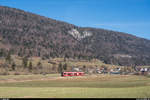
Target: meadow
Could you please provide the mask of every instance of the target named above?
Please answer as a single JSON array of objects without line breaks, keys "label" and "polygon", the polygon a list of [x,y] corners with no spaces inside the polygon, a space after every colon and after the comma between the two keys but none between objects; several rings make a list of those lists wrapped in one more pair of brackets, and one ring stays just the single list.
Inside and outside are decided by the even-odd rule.
[{"label": "meadow", "polygon": [[62,77],[61,78],[59,74],[50,74],[46,75],[16,75],[0,76],[0,97],[3,98],[149,98],[150,96],[150,78],[148,77],[143,76],[127,75],[88,75],[75,77]]},{"label": "meadow", "polygon": [[[64,64],[67,63],[67,67],[68,66],[66,71],[70,71],[73,65],[74,66],[79,68],[83,68],[86,64],[86,68],[92,68],[96,67],[100,68],[105,65],[108,69],[113,68],[119,67],[123,68],[123,66],[120,66],[105,64],[101,61],[96,59],[90,60],[92,61],[73,59],[67,59],[64,62],[64,58],[57,58],[46,60],[44,60],[38,57],[32,57],[27,60],[32,61],[33,67],[32,71],[30,71],[26,68],[23,68],[22,62],[22,58],[14,55],[11,57],[16,64],[16,66],[15,70],[11,70],[11,66],[5,67],[7,68],[1,67],[0,68],[0,73],[8,73],[7,75],[1,74],[0,77],[0,98],[146,98],[150,97],[150,78],[145,76],[127,75],[112,75],[106,74],[108,75],[100,74],[86,74],[85,76],[71,77],[61,77],[57,70],[60,63]],[[34,69],[38,67],[37,66],[38,62],[42,62],[42,69]],[[4,65],[6,63],[5,59],[0,59],[0,63]],[[43,74],[40,72],[43,72],[47,74]],[[51,74],[54,73],[56,74]]]}]

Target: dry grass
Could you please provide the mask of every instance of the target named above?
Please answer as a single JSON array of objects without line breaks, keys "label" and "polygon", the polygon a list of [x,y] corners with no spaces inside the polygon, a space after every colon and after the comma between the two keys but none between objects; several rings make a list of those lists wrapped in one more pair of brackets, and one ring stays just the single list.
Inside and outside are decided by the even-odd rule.
[{"label": "dry grass", "polygon": [[[35,73],[33,74],[48,73],[56,73],[58,72],[57,69],[60,62],[63,64],[67,63],[68,67],[68,70],[66,71],[70,71],[72,66],[78,67],[81,68],[84,66],[86,66],[86,68],[93,68],[97,66],[99,68],[103,66],[106,66],[108,69],[117,67],[121,67],[122,66],[117,66],[113,65],[105,64],[101,61],[96,59],[94,59],[90,61],[83,60],[71,59],[67,59],[66,63],[65,61],[64,63],[64,58],[58,58],[43,60],[39,57],[33,57],[29,58],[29,61],[32,61],[33,69],[30,73],[28,70],[29,69],[24,69],[22,65],[22,58],[15,55],[12,55],[12,58],[14,62],[15,62],[18,67],[16,67],[16,71],[12,71],[11,68],[11,64],[10,67],[8,70],[6,70],[7,73],[12,74],[18,73],[19,74],[30,74]],[[37,69],[37,65],[40,61],[41,62],[43,67],[42,69]],[[5,59],[3,58],[4,59],[0,59],[0,63],[3,64],[5,63]],[[2,72],[2,68],[0,68],[0,73],[5,73],[5,71]],[[55,63],[55,65],[51,64],[53,63],[47,63],[50,61]],[[55,70],[52,70],[52,67],[55,66]],[[29,65],[29,62],[28,63]]]},{"label": "dry grass", "polygon": [[120,81],[124,81],[129,80],[127,81],[131,80],[130,81],[134,80],[132,81],[145,80],[150,78],[148,78],[143,76],[127,75],[101,75],[103,74],[97,75],[99,74],[91,75],[87,75],[87,74],[84,76],[79,76],[65,77],[61,77],[60,74],[51,74],[43,75],[39,74],[35,75],[34,74],[32,75],[14,75],[0,76],[0,83],[3,82],[3,83],[6,82],[14,82],[12,81],[16,82],[19,81],[17,82],[22,81],[20,82],[26,81],[30,81],[45,80],[45,81],[48,80],[55,80],[59,82],[59,81],[62,82],[86,82],[84,81],[88,82],[103,81],[113,81],[111,80]]},{"label": "dry grass", "polygon": [[[65,98],[69,97],[74,98],[125,98],[146,98],[150,97],[150,93],[148,92],[150,89],[150,78],[142,76],[126,75],[94,75],[88,76],[90,75],[79,77],[60,77],[59,74],[50,74],[45,76],[41,75],[17,75],[19,76],[12,75],[4,76],[0,76],[0,97],[15,98],[26,98],[30,97],[39,98],[48,98],[46,97],[53,98]],[[4,83],[1,82],[3,81]]]}]

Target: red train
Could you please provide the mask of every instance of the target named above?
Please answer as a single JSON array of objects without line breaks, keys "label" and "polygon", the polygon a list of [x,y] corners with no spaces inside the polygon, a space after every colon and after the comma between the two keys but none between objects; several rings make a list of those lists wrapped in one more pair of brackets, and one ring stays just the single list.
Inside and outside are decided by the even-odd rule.
[{"label": "red train", "polygon": [[83,76],[84,74],[84,72],[63,72],[62,71],[61,76]]}]

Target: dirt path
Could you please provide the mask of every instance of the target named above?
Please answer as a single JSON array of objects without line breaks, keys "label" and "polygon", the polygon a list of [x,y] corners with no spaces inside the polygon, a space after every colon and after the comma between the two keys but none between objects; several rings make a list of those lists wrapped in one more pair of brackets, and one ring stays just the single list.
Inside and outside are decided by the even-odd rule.
[{"label": "dirt path", "polygon": [[55,80],[63,78],[61,77],[54,77],[40,78],[30,79],[30,76],[29,79],[22,79],[24,78],[20,79],[0,79],[0,83],[7,83],[18,82],[22,82],[35,81],[41,81],[44,80],[42,81],[49,80]]},{"label": "dirt path", "polygon": [[105,81],[114,79],[116,80],[120,80],[124,79],[124,80],[129,78],[129,77],[131,78],[136,76],[124,75],[94,75],[78,76],[69,77],[53,76],[42,76],[42,75],[38,77],[35,75],[31,76],[23,77],[17,77],[17,78],[14,76],[13,75],[11,79],[11,77],[9,78],[5,77],[7,78],[0,78],[0,83],[8,83],[17,82],[21,82],[36,81],[51,81],[49,80],[56,81],[54,80],[59,81],[99,81],[97,80]]}]

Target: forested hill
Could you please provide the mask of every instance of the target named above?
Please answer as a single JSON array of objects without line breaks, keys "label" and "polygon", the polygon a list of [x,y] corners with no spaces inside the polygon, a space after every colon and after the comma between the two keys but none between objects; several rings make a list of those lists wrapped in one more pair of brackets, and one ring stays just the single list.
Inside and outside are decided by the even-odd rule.
[{"label": "forested hill", "polygon": [[55,20],[38,15],[23,11],[18,9],[0,6],[0,56],[2,57],[7,56],[8,52],[12,54],[16,54],[20,56],[39,56],[43,58],[43,59],[47,59],[51,57],[61,57],[81,59],[86,59],[97,58],[109,64],[124,65],[150,65],[150,40],[148,40],[131,35],[124,33],[106,30],[102,29],[90,28],[79,27],[71,24],[60,21]]}]

